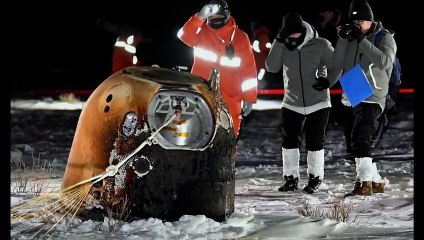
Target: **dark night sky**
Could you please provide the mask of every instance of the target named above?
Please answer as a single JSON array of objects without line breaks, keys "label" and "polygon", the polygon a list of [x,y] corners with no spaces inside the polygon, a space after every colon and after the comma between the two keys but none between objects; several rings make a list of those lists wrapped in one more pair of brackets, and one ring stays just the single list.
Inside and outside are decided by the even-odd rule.
[{"label": "dark night sky", "polygon": [[[191,66],[191,49],[184,45],[176,36],[177,31],[191,15],[200,10],[207,1],[174,1],[167,3],[156,1],[149,2],[150,7],[143,5],[141,0],[135,1],[120,1],[120,4],[102,3],[96,6],[91,2],[89,7],[85,4],[68,4],[58,1],[58,5],[36,6],[46,10],[30,12],[26,17],[29,24],[21,28],[27,30],[28,38],[22,49],[25,55],[30,57],[29,73],[13,83],[13,88],[18,91],[31,89],[56,88],[93,89],[111,74],[111,65],[112,49],[116,36],[96,27],[96,19],[104,19],[123,24],[137,25],[152,41],[150,50],[156,53],[149,61],[156,62],[163,67],[172,67],[178,65],[184,65]],[[227,0],[232,14],[240,28],[249,33],[251,19],[260,19],[276,34],[281,24],[281,18],[289,10],[298,11],[306,21],[312,23],[317,15],[321,6],[331,4],[340,8],[345,15],[347,13],[350,1],[346,0],[337,0],[313,1],[313,4],[302,0],[292,1],[260,0],[260,4],[253,5],[251,1],[240,1]],[[374,11],[375,20],[382,20],[384,26],[394,30],[398,46],[398,55],[401,62],[405,78],[412,79],[412,61],[407,57],[413,45],[408,43],[406,37],[408,33],[404,26],[405,18],[399,18],[397,13],[402,6],[391,8],[379,6],[387,1],[368,0]],[[28,10],[33,7],[27,6]]]}]

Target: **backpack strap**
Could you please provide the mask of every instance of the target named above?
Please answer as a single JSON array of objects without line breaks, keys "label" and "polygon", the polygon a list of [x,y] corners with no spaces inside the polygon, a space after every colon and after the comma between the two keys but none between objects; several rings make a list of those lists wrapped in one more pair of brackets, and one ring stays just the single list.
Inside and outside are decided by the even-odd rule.
[{"label": "backpack strap", "polygon": [[390,33],[390,31],[384,28],[383,28],[378,32],[376,34],[374,40],[374,45],[378,47],[378,46],[380,43],[382,39],[385,35]]}]

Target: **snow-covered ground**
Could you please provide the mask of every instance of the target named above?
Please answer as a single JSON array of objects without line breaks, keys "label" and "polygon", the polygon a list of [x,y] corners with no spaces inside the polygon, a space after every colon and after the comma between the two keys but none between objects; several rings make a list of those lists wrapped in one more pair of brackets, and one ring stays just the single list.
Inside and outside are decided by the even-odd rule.
[{"label": "snow-covered ground", "polygon": [[[126,222],[112,232],[108,228],[108,219],[104,223],[75,219],[71,222],[59,224],[45,237],[42,232],[36,236],[51,239],[323,239],[413,239],[414,231],[414,116],[411,99],[405,99],[400,105],[397,113],[391,117],[390,125],[381,142],[374,152],[380,174],[386,179],[386,192],[367,197],[359,196],[343,199],[343,195],[353,189],[355,166],[352,161],[345,157],[344,139],[340,125],[334,122],[329,123],[325,148],[326,156],[324,180],[318,192],[310,195],[302,193],[301,189],[306,182],[306,162],[303,150],[300,165],[300,189],[296,192],[281,193],[277,189],[283,184],[281,163],[281,139],[278,126],[278,115],[279,101],[262,100],[255,104],[253,112],[246,120],[241,129],[236,166],[235,212],[225,222],[216,222],[203,216],[182,216],[178,221],[168,222],[152,218]],[[12,174],[18,158],[26,162],[39,161],[46,161],[52,169],[45,184],[45,191],[59,189],[80,111],[84,102],[65,103],[48,98],[41,100],[11,100],[11,158]],[[34,235],[41,225],[48,229],[51,225],[40,219],[12,224],[11,235],[12,239],[26,239]],[[350,211],[346,221],[342,222],[331,219],[330,212],[337,207]],[[12,183],[11,190],[11,208],[29,196],[27,193],[16,193]],[[307,207],[311,210],[322,211],[323,217],[302,216],[301,211]]]}]

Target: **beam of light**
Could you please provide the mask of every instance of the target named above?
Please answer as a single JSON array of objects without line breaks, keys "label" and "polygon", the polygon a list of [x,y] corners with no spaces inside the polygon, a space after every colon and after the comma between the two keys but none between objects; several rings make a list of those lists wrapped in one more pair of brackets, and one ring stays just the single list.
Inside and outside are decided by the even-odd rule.
[{"label": "beam of light", "polygon": [[[258,95],[280,95],[285,93],[284,89],[258,89]],[[402,88],[404,89],[399,89],[399,93],[404,94],[410,94],[414,93],[414,89],[412,88]],[[340,89],[330,89],[330,94],[342,94],[344,90]]]},{"label": "beam of light", "polygon": [[117,41],[115,44],[115,46],[120,47],[125,47],[126,45],[127,44],[123,41]]},{"label": "beam of light", "polygon": [[220,63],[222,66],[233,67],[239,67],[241,64],[241,58],[237,57],[234,57],[231,59],[225,56],[224,56],[220,58]]},{"label": "beam of light", "polygon": [[193,48],[194,56],[197,57],[198,57],[208,61],[216,62],[218,57],[215,53],[209,50],[204,49],[199,47],[195,47]]},{"label": "beam of light", "polygon": [[127,40],[127,44],[131,44],[129,45],[133,44],[134,40],[134,36],[132,35],[128,37]]},{"label": "beam of light", "polygon": [[253,50],[258,53],[260,53],[259,42],[258,40],[255,40],[252,45]]},{"label": "beam of light", "polygon": [[[71,110],[82,109],[84,102],[80,102],[73,104],[61,102],[43,103],[38,100],[11,100],[11,108],[26,109],[46,109],[67,110]],[[83,90],[61,89],[57,89],[55,90],[41,90],[31,91],[26,93],[27,95],[36,96],[50,96],[73,93],[79,95],[91,95],[94,90]],[[258,89],[258,95],[276,95],[284,94],[284,89]],[[414,88],[402,88],[398,90],[400,94],[411,94],[415,92]],[[342,94],[342,89],[330,89],[330,94]]]},{"label": "beam of light", "polygon": [[262,80],[265,73],[265,70],[262,68],[261,68],[258,74],[258,80]]},{"label": "beam of light", "polygon": [[134,54],[136,52],[136,48],[134,46],[130,45],[127,45],[124,47],[127,52]]},{"label": "beam of light", "polygon": [[250,78],[252,79],[247,79],[243,81],[241,88],[243,92],[250,90],[257,87],[257,79],[255,78]]}]

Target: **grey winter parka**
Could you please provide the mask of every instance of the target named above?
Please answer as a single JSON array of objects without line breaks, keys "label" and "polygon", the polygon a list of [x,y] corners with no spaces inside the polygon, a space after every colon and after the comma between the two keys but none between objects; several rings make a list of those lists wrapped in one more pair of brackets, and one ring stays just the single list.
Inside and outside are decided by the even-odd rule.
[{"label": "grey winter parka", "polygon": [[307,22],[303,21],[303,25],[307,28],[304,41],[299,47],[292,51],[288,50],[284,44],[274,40],[269,54],[265,64],[268,72],[278,73],[283,67],[287,78],[284,79],[284,86],[285,92],[283,100],[283,106],[291,107],[300,112],[300,109],[306,109],[301,113],[307,114],[325,107],[331,107],[329,89],[322,91],[315,90],[312,86],[316,81],[316,77],[327,77],[330,82],[330,86],[334,85],[341,75],[341,70],[337,71],[334,69],[332,60],[334,49],[329,41],[326,39],[318,37],[317,32]]},{"label": "grey winter parka", "polygon": [[[374,44],[376,34],[383,29],[383,27],[381,22],[374,22],[374,27],[359,44],[356,40],[350,41],[346,39],[338,39],[334,53],[335,66],[342,69],[346,72],[359,63],[375,93],[362,102],[374,103],[378,103],[382,109],[384,109],[386,96],[388,92],[388,85],[397,49],[397,46],[392,33],[385,34],[379,43],[377,48]],[[343,103],[349,105],[345,95],[343,92],[342,101]]]}]

